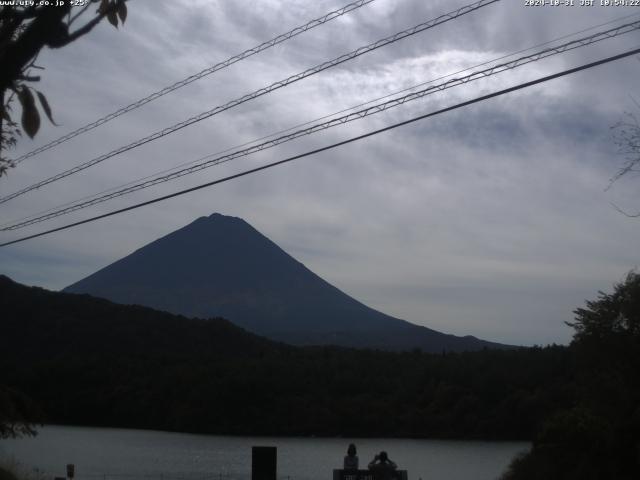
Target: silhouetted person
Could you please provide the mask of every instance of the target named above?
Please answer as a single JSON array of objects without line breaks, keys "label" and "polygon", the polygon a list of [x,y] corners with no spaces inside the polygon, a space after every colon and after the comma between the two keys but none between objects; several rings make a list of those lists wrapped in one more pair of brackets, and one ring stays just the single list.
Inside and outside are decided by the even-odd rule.
[{"label": "silhouetted person", "polygon": [[344,458],[344,464],[343,468],[346,470],[357,470],[359,466],[359,461],[357,455],[356,446],[352,443],[348,446],[347,454]]},{"label": "silhouetted person", "polygon": [[397,468],[397,466],[394,462],[389,459],[387,454],[385,451],[381,451],[380,454],[375,455],[374,459],[370,462],[368,466],[369,470],[373,473],[376,480],[392,480],[394,472]]}]

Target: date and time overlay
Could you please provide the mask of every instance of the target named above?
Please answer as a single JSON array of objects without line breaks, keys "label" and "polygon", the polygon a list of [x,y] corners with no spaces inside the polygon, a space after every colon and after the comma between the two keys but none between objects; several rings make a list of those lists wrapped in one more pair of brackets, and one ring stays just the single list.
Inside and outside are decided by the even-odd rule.
[{"label": "date and time overlay", "polygon": [[622,7],[634,7],[632,6],[640,7],[640,0],[524,0],[524,6],[529,7],[590,7],[601,6],[606,7],[610,6],[615,7],[615,6]]},{"label": "date and time overlay", "polygon": [[[589,7],[602,6],[606,7],[610,6],[615,7],[640,7],[640,0],[523,0],[525,7]],[[21,6],[25,7],[40,6],[62,6],[66,5],[77,6],[86,6],[91,0],[0,0],[0,6]]]},{"label": "date and time overlay", "polygon": [[90,3],[90,0],[0,0],[0,6],[9,6],[28,7],[51,6],[79,6],[83,7]]}]

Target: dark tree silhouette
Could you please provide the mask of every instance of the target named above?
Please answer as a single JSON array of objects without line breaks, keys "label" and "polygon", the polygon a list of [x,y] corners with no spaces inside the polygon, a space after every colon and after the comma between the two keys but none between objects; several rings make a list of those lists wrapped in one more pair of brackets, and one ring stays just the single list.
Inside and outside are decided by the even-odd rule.
[{"label": "dark tree silhouette", "polygon": [[0,385],[0,439],[13,438],[24,436],[35,435],[36,431],[34,427],[35,423],[39,422],[42,417],[41,411],[29,397],[16,389],[4,387]]},{"label": "dark tree silhouette", "polygon": [[640,349],[640,274],[631,271],[624,281],[616,285],[612,294],[600,292],[597,300],[586,302],[586,307],[575,310],[575,321],[568,324],[576,330],[571,347],[576,363],[576,385],[579,396],[575,405],[571,408],[558,411],[547,419],[539,429],[530,452],[513,463],[503,480],[515,480],[547,478],[578,479],[582,480],[612,478],[623,480],[640,478]]},{"label": "dark tree silhouette", "polygon": [[[31,86],[41,78],[31,72],[42,68],[35,63],[42,48],[62,48],[87,34],[105,18],[116,27],[125,21],[127,14],[126,0],[88,0],[81,5],[73,6],[69,0],[58,5],[40,5],[36,2],[29,6],[4,5],[0,9],[0,178],[14,165],[4,154],[5,150],[14,146],[23,131],[32,139],[40,128],[40,115],[37,102],[50,121],[54,123],[51,109],[45,95]],[[0,438],[35,434],[31,421],[37,417],[31,401],[21,392],[0,385]],[[20,124],[15,119],[14,106],[17,102],[21,109]],[[84,22],[78,27],[77,22]],[[92,7],[97,9],[91,13]]]},{"label": "dark tree silhouette", "polygon": [[586,308],[579,308],[574,311],[576,316],[574,321],[567,324],[575,329],[574,343],[584,343],[590,341],[601,341],[614,339],[624,341],[638,341],[640,337],[640,274],[632,271],[627,276],[624,282],[615,285],[614,291],[611,295],[599,291],[599,298],[594,301],[586,301]]},{"label": "dark tree silhouette", "polygon": [[[22,132],[33,138],[40,128],[40,115],[36,102],[53,124],[52,111],[44,94],[31,86],[41,78],[32,72],[39,69],[35,62],[41,50],[46,47],[55,49],[64,47],[87,34],[105,18],[116,27],[125,21],[127,14],[126,0],[86,0],[86,2],[72,2],[80,5],[74,7],[70,1],[63,2],[59,5],[40,5],[36,2],[30,6],[6,5],[0,7],[0,108],[0,177],[7,173],[7,169],[15,165],[4,154],[4,150],[15,145]],[[13,109],[16,99],[21,108],[20,125],[15,119]],[[91,12],[92,7],[97,7],[96,12]],[[84,23],[77,25],[79,21]]]}]

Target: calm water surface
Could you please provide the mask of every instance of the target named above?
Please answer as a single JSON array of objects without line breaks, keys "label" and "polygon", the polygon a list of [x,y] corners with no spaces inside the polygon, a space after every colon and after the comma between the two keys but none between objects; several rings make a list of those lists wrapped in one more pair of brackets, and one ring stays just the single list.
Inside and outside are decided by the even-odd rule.
[{"label": "calm water surface", "polygon": [[241,437],[198,435],[138,430],[48,426],[41,429],[38,437],[15,440],[0,440],[0,459],[18,462],[29,469],[37,469],[47,475],[64,476],[66,463],[76,464],[76,480],[132,480],[136,479],[157,480],[245,480],[251,477],[251,446],[276,446],[278,450],[278,480],[332,480],[332,468],[339,468],[349,442],[356,442],[361,469],[381,450],[386,450],[399,467],[408,470],[409,480],[492,480],[498,478],[516,454],[527,449],[529,444],[521,442],[480,442],[392,439],[341,439],[273,437]]}]

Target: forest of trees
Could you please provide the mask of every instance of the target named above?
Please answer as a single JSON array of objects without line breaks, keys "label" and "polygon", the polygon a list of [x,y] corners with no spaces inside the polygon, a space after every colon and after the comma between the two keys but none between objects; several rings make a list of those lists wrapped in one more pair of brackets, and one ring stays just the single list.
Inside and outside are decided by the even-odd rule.
[{"label": "forest of trees", "polygon": [[275,343],[249,333],[222,319],[189,319],[144,308],[118,305],[85,295],[61,294],[17,284],[0,276],[1,349],[0,371],[8,386],[32,399],[42,410],[41,421],[67,424],[112,426],[226,434],[382,436],[533,440],[532,452],[516,460],[505,475],[506,480],[549,478],[574,479],[637,478],[640,471],[640,296],[640,276],[633,273],[610,294],[604,294],[576,311],[575,336],[571,345],[459,353],[426,354],[419,351],[399,353],[326,347],[298,348]]},{"label": "forest of trees", "polygon": [[326,347],[298,348],[278,344],[246,332],[221,319],[199,320],[180,317],[140,307],[121,306],[84,295],[61,294],[17,285],[5,277],[0,283],[0,308],[3,312],[0,367],[4,381],[32,398],[43,408],[45,422],[117,426],[214,433],[318,435],[366,435],[463,438],[530,439],[541,419],[559,407],[571,407],[575,397],[573,382],[575,366],[567,348],[557,347],[435,355],[418,352],[396,353]]}]

